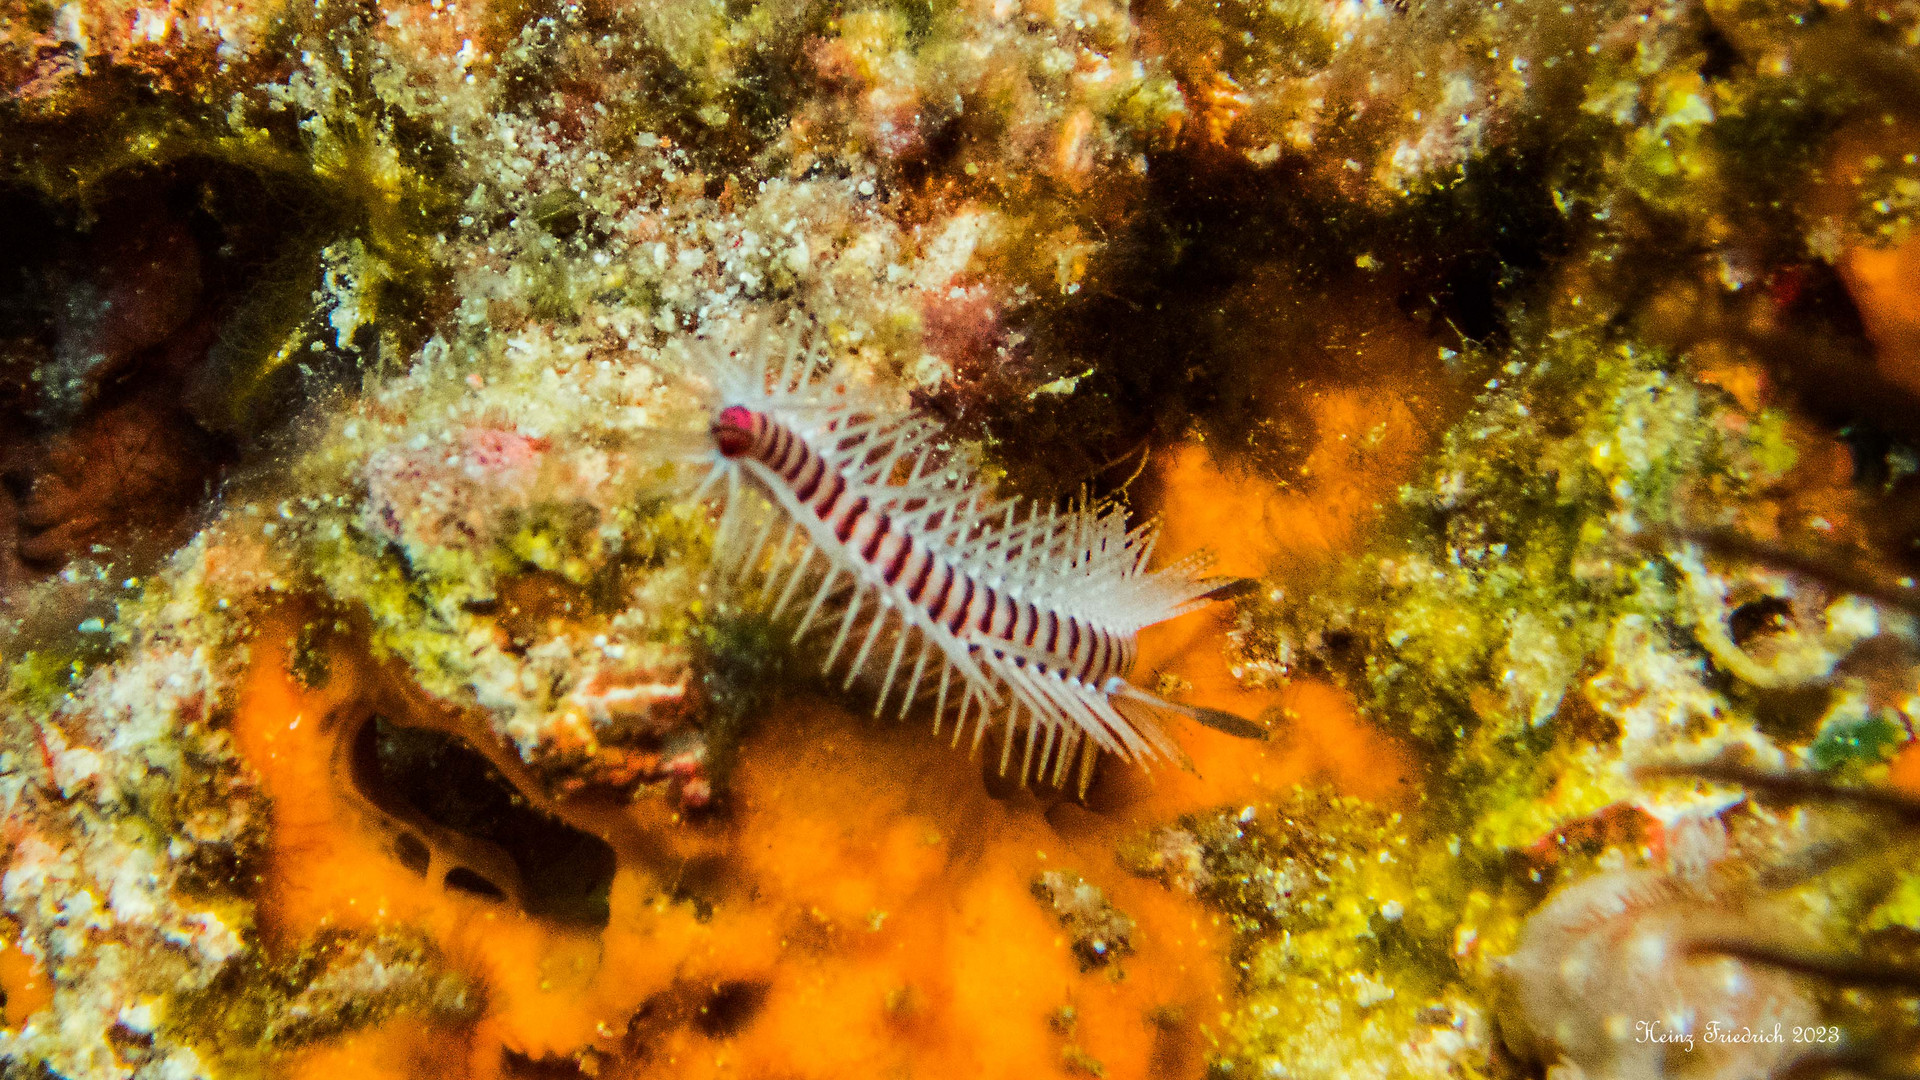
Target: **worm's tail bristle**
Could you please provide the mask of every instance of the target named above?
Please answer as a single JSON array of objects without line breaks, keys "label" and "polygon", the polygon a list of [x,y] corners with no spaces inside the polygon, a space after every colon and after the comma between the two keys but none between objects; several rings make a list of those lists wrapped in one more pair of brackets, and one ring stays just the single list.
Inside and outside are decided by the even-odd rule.
[{"label": "worm's tail bristle", "polygon": [[1118,692],[1129,699],[1165,713],[1176,714],[1234,737],[1256,740],[1266,740],[1269,736],[1268,729],[1259,723],[1222,710],[1168,701],[1126,683]]},{"label": "worm's tail bristle", "polygon": [[1224,579],[1213,579],[1202,583],[1213,585],[1210,589],[1196,598],[1211,603],[1231,602],[1258,594],[1261,588],[1261,582],[1255,578],[1228,578]]},{"label": "worm's tail bristle", "polygon": [[[993,768],[1000,778],[1014,780],[1021,786],[1040,785],[1063,791],[1071,789],[1077,798],[1084,798],[1098,769],[1103,749],[1075,725],[1042,721],[1036,725],[1030,713],[1021,712],[1017,717],[997,726],[999,757]],[[979,756],[977,742],[975,757]]]}]

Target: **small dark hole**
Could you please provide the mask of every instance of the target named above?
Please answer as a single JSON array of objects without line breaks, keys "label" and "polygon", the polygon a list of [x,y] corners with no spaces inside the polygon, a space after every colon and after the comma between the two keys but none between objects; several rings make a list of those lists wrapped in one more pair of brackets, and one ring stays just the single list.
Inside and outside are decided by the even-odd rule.
[{"label": "small dark hole", "polygon": [[730,887],[729,865],[725,859],[711,855],[698,855],[689,859],[683,865],[670,893],[672,901],[690,903],[697,920],[703,923],[711,919],[714,908]]},{"label": "small dark hole", "polygon": [[527,913],[573,924],[601,927],[608,923],[610,888],[616,865],[615,853],[604,840],[575,829],[531,804],[482,754],[458,737],[443,732],[406,727],[377,715],[364,724],[354,744],[353,773],[355,783],[367,797],[395,816],[415,816],[499,848],[512,860],[522,877],[523,901]]},{"label": "small dark hole", "polygon": [[1709,25],[1704,30],[1700,43],[1706,54],[1699,69],[1700,77],[1709,80],[1720,80],[1726,78],[1740,66],[1742,58],[1737,48],[1713,26]]},{"label": "small dark hole", "polygon": [[464,867],[455,867],[445,875],[444,884],[447,888],[493,900],[504,900],[506,896],[505,892],[486,878]]},{"label": "small dark hole", "polygon": [[1823,682],[1804,687],[1754,690],[1752,696],[1755,722],[1761,731],[1777,739],[1801,740],[1812,738],[1831,706],[1835,691],[1834,684]]},{"label": "small dark hole", "polygon": [[116,1023],[107,1031],[107,1040],[121,1058],[129,1064],[136,1064],[146,1060],[152,1048],[154,1039],[152,1034],[137,1032],[123,1023]]},{"label": "small dark hole", "polygon": [[396,854],[403,867],[416,874],[423,876],[427,873],[431,860],[430,852],[424,843],[413,834],[403,832],[396,838]]},{"label": "small dark hole", "polygon": [[1728,622],[1729,632],[1735,644],[1743,648],[1751,641],[1761,636],[1780,632],[1786,629],[1793,610],[1791,602],[1781,597],[1766,596],[1743,604],[1731,613]]},{"label": "small dark hole", "polygon": [[[996,751],[981,754],[981,772],[983,785],[988,795],[995,800],[1001,802],[1017,799],[1028,793],[1017,772],[1022,746],[1015,745],[1012,762],[1003,774],[1000,765],[1000,754]],[[1008,737],[1003,731],[1001,738]]]},{"label": "small dark hole", "polygon": [[719,985],[695,1018],[695,1026],[704,1034],[713,1038],[730,1038],[742,1031],[764,1004],[769,988],[764,984],[748,982],[731,982]]},{"label": "small dark hole", "polygon": [[564,1057],[532,1058],[525,1054],[509,1050],[504,1052],[502,1062],[502,1075],[513,1080],[575,1080],[593,1075],[579,1061]]}]

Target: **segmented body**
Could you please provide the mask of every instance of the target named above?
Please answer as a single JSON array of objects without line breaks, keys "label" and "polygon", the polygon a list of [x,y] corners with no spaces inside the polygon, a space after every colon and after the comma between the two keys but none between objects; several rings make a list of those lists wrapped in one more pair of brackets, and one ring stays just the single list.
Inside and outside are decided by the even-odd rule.
[{"label": "segmented body", "polygon": [[[957,566],[866,495],[849,494],[853,485],[797,432],[766,414],[735,405],[721,411],[718,423],[721,432],[745,434],[743,454],[772,475],[856,558],[888,586],[903,590],[906,601],[978,649],[984,643],[1014,645],[1035,656],[1035,666],[1091,685],[1130,672],[1135,656],[1132,637],[1052,608],[1044,608]],[[915,522],[939,528],[939,520]]]},{"label": "segmented body", "polygon": [[1155,715],[1197,712],[1156,698],[1128,683],[1138,629],[1199,606],[1215,583],[1197,578],[1198,559],[1149,573],[1152,528],[1128,529],[1118,506],[1059,512],[992,499],[963,460],[943,450],[935,424],[883,408],[838,383],[812,377],[806,362],[791,359],[780,372],[753,371],[725,391],[730,399],[713,417],[713,483],[725,479],[727,505],[716,538],[716,556],[726,576],[758,594],[776,621],[799,609],[793,640],[833,631],[822,669],[848,686],[863,680],[877,687],[876,716],[892,705],[903,716],[930,701],[936,732],[953,716],[956,745],[971,725],[976,750],[990,730],[1001,729],[1001,770],[1008,770],[1016,741],[1022,744],[1019,776],[1040,775],[1062,784],[1077,760],[1083,786],[1101,749],[1131,761],[1179,755]]}]

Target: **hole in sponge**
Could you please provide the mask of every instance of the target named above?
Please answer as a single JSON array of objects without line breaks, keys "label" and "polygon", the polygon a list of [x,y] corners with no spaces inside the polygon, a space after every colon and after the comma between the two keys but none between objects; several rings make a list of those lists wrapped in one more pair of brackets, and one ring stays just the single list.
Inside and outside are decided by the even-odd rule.
[{"label": "hole in sponge", "polygon": [[[366,797],[395,816],[418,818],[497,848],[511,860],[521,876],[524,908],[528,913],[566,923],[603,928],[609,920],[608,898],[616,863],[614,851],[604,840],[573,828],[530,803],[479,751],[458,737],[440,731],[406,726],[376,715],[361,726],[353,747],[353,780]],[[448,887],[485,895],[505,896],[499,886],[468,869],[456,868],[445,878]]]},{"label": "hole in sponge", "polygon": [[765,1002],[769,988],[763,983],[737,981],[720,984],[700,1009],[694,1020],[695,1027],[710,1038],[730,1038],[744,1029]]},{"label": "hole in sponge", "polygon": [[1756,639],[1766,635],[1782,632],[1788,628],[1794,612],[1791,602],[1782,597],[1766,596],[1740,605],[1728,617],[1729,633],[1736,645],[1745,648]]},{"label": "hole in sponge", "polygon": [[481,875],[465,867],[454,867],[444,876],[443,885],[449,889],[497,901],[506,899],[506,892]]},{"label": "hole in sponge", "polygon": [[509,1080],[580,1080],[597,1074],[597,1070],[590,1070],[578,1060],[565,1057],[550,1057],[534,1058],[522,1053],[509,1050],[503,1052],[500,1074]]},{"label": "hole in sponge", "polygon": [[405,869],[419,876],[425,876],[431,863],[431,853],[425,843],[411,832],[401,832],[396,839],[395,850],[397,858]]}]

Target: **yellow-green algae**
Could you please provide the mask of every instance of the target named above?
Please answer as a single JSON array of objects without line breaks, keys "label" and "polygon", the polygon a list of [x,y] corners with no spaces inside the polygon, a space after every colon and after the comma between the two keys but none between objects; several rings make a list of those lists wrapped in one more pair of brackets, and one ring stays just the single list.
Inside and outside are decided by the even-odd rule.
[{"label": "yellow-green algae", "polygon": [[1136,840],[1121,856],[1130,868],[1200,897],[1230,916],[1239,942],[1234,955],[1244,996],[1222,1033],[1224,1054],[1214,1063],[1213,1075],[1349,1076],[1485,1075],[1490,1068],[1489,1017],[1455,958],[1462,929],[1513,919],[1516,901],[1469,888],[1443,848],[1412,843],[1401,816],[1320,791],[1300,790],[1275,802],[1189,818]]},{"label": "yellow-green algae", "polygon": [[1441,801],[1467,817],[1458,824],[1473,845],[1498,850],[1537,839],[1557,823],[1551,818],[1516,816],[1515,807],[1555,790],[1556,815],[1581,817],[1631,792],[1628,777],[1589,775],[1613,764],[1581,763],[1579,747],[1593,740],[1558,717],[1565,699],[1608,652],[1627,663],[1646,623],[1684,622],[1673,571],[1633,545],[1633,537],[1676,524],[1696,505],[1706,512],[1780,478],[1760,465],[1776,450],[1756,440],[1764,425],[1735,434],[1717,420],[1718,394],[1689,380],[1683,366],[1645,348],[1571,333],[1495,367],[1480,403],[1451,431],[1424,479],[1402,491],[1387,540],[1333,578],[1290,590],[1255,627],[1298,627],[1272,640],[1275,659],[1284,664],[1301,645],[1343,671],[1335,652],[1359,662],[1353,673],[1374,716],[1434,752],[1438,782],[1452,789]]},{"label": "yellow-green algae", "polygon": [[[1275,590],[1242,611],[1243,657],[1275,671],[1323,670],[1353,688],[1370,719],[1415,750],[1420,806],[1390,822],[1366,806],[1313,799],[1253,808],[1150,838],[1135,864],[1211,898],[1240,923],[1244,1000],[1234,1013],[1220,1070],[1305,1076],[1414,1076],[1507,1069],[1488,1049],[1486,1004],[1497,963],[1548,889],[1609,866],[1659,864],[1662,826],[1711,817],[1735,798],[1723,791],[1650,787],[1631,772],[1637,765],[1720,757],[1838,769],[1872,781],[1905,735],[1897,715],[1862,708],[1860,683],[1829,674],[1849,649],[1884,628],[1911,635],[1912,628],[1806,586],[1776,580],[1810,625],[1780,629],[1773,663],[1796,641],[1814,665],[1803,679],[1823,689],[1812,701],[1786,702],[1775,683],[1745,684],[1714,655],[1729,610],[1706,607],[1689,580],[1718,574],[1662,529],[1735,518],[1769,505],[1794,457],[1777,423],[1745,415],[1721,390],[1697,382],[1686,363],[1589,329],[1546,334],[1498,357],[1477,357],[1487,389],[1450,432],[1419,480],[1402,489],[1369,551]],[[1885,877],[1824,879],[1821,909],[1857,908]],[[1251,901],[1276,881],[1313,880],[1303,899]],[[1793,844],[1781,838],[1763,857],[1791,860]],[[1846,943],[1846,919],[1820,919]],[[1304,869],[1295,849],[1317,852]]]}]

